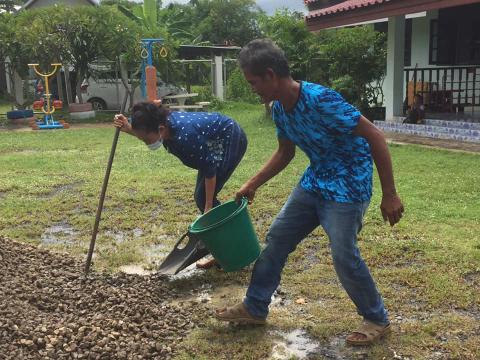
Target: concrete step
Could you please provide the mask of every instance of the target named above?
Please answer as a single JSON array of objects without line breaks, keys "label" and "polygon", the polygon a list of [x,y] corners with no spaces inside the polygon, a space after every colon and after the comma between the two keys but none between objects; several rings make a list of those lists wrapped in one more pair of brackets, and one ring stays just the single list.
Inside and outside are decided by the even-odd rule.
[{"label": "concrete step", "polygon": [[392,123],[388,122],[384,122],[384,126],[391,128],[410,129],[408,130],[420,131],[433,132],[450,134],[475,137],[480,137],[480,130],[474,129],[468,129],[452,127],[440,126],[426,125],[410,124]]},{"label": "concrete step", "polygon": [[480,123],[476,122],[458,121],[446,120],[426,119],[426,125],[437,126],[466,129],[479,130],[480,130]]},{"label": "concrete step", "polygon": [[384,131],[389,132],[394,132],[419,136],[434,138],[449,139],[470,142],[480,143],[480,130],[462,129],[458,128],[437,126],[426,125],[406,124],[392,123],[381,121],[375,121],[375,125]]}]

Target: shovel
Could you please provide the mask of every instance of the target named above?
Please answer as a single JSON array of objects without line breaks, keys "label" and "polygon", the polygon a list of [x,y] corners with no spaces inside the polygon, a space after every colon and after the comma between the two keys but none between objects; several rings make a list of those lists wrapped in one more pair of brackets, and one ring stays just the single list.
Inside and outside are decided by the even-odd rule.
[{"label": "shovel", "polygon": [[[188,231],[176,242],[174,248],[159,267],[156,273],[163,275],[174,275],[208,254],[210,253],[201,241],[193,234]],[[183,247],[179,246],[188,235],[188,243]]]}]

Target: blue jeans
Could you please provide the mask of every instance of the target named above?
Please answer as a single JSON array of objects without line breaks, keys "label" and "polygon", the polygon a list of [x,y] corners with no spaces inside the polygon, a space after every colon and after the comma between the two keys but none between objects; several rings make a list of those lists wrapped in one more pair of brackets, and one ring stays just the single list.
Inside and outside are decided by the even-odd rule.
[{"label": "blue jeans", "polygon": [[266,318],[268,314],[268,307],[271,301],[271,297],[279,284],[282,271],[288,256],[305,237],[315,229],[318,225],[322,226],[329,238],[334,265],[338,278],[351,299],[357,307],[358,313],[366,319],[378,324],[385,325],[389,323],[387,311],[385,309],[382,297],[379,293],[357,246],[357,235],[361,230],[363,217],[370,202],[356,203],[342,203],[325,200],[313,193],[306,191],[299,184],[293,191],[282,209],[274,221],[266,237],[267,245],[255,263],[250,284],[244,302],[249,313],[253,316],[261,318]]},{"label": "blue jeans", "polygon": [[[239,126],[235,126],[232,131],[230,144],[226,152],[225,158],[223,162],[223,166],[217,169],[216,178],[216,183],[213,201],[213,207],[220,205],[220,201],[216,197],[231,176],[243,157],[247,149],[248,141],[244,131]],[[206,194],[205,196],[205,175],[203,171],[199,170],[197,176],[194,197],[197,206],[202,214],[204,211]]]}]

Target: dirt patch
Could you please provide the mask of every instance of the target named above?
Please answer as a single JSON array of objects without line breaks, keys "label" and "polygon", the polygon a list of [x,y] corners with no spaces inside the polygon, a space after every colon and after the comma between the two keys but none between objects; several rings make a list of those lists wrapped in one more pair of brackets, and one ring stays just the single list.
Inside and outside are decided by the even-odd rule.
[{"label": "dirt patch", "polygon": [[462,151],[480,153],[480,144],[476,143],[464,142],[455,140],[437,139],[397,133],[386,132],[385,135],[387,139],[394,143],[407,144],[414,144],[432,147]]},{"label": "dirt patch", "polygon": [[476,272],[471,272],[464,275],[464,279],[472,286],[480,288],[480,271],[474,271]]},{"label": "dirt patch", "polygon": [[79,186],[83,185],[84,182],[77,182],[66,184],[59,185],[55,187],[51,191],[47,193],[42,195],[41,198],[52,198],[62,193],[74,192]]},{"label": "dirt patch", "polygon": [[199,318],[208,312],[201,303],[185,303],[180,307],[174,304],[183,295],[167,283],[154,276],[141,276],[123,274],[109,275],[92,273],[87,281],[83,281],[83,264],[67,256],[54,254],[46,250],[0,238],[0,339],[0,359],[58,359],[62,358],[91,359],[107,358],[124,359],[169,359],[175,354],[179,343],[194,327]]}]

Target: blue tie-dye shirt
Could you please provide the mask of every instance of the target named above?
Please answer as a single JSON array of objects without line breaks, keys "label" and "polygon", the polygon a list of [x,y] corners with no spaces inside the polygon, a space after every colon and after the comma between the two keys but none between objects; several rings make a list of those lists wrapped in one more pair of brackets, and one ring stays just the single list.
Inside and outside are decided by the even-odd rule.
[{"label": "blue tie-dye shirt", "polygon": [[357,125],[361,115],[357,109],[345,101],[341,95],[331,89],[312,83],[302,82],[299,98],[294,108],[287,113],[279,101],[275,101],[273,108],[273,118],[277,127],[277,134],[279,138],[285,138],[295,143],[300,149],[304,151],[310,160],[310,164],[303,175],[301,185],[304,189],[317,193],[324,199],[339,202],[358,202],[370,200],[372,192],[372,160],[369,145],[363,137],[356,136],[352,133]]}]

